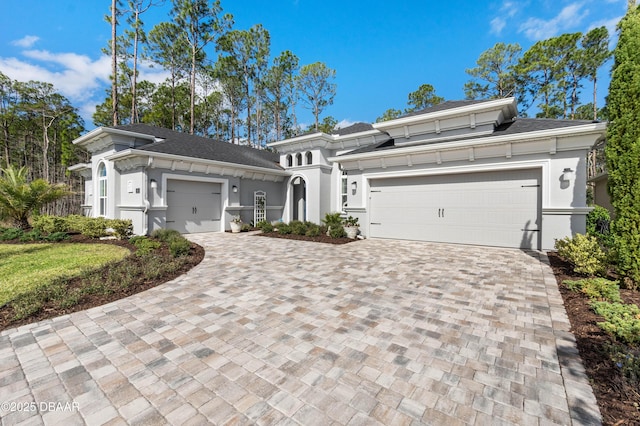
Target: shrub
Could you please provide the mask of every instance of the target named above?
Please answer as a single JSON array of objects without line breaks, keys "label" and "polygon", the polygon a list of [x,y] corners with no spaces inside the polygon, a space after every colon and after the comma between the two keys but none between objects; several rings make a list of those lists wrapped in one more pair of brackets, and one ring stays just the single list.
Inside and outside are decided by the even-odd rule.
[{"label": "shrub", "polygon": [[172,239],[169,243],[169,249],[173,257],[186,256],[189,252],[191,247],[191,243],[186,239],[182,237]]},{"label": "shrub", "polygon": [[0,240],[5,241],[13,240],[21,238],[24,233],[24,231],[18,228],[7,228],[0,236]]},{"label": "shrub", "polygon": [[152,252],[157,249],[161,247],[162,244],[158,241],[152,240],[144,236],[137,236],[130,239],[129,242],[135,246],[137,250],[136,251],[136,256],[141,256]]},{"label": "shrub", "polygon": [[250,224],[246,224],[246,223],[241,226],[241,230],[242,232],[246,232],[251,231],[252,227]]},{"label": "shrub", "polygon": [[44,238],[43,237],[39,230],[35,229],[32,230],[28,232],[24,232],[18,239],[22,242],[31,242],[40,241]]},{"label": "shrub", "polygon": [[270,222],[266,221],[262,221],[257,224],[256,223],[256,227],[260,229],[263,233],[266,233],[273,232],[274,228],[274,227]]},{"label": "shrub", "polygon": [[555,247],[559,255],[572,264],[575,272],[580,274],[589,275],[602,275],[606,270],[606,256],[595,237],[580,234],[576,234],[573,238],[567,237],[561,240],[556,240]]},{"label": "shrub", "polygon": [[562,283],[572,291],[579,291],[583,293],[592,300],[595,301],[621,302],[619,287],[617,282],[608,280],[603,278],[590,278],[574,281],[567,280]]},{"label": "shrub", "polygon": [[640,384],[640,351],[635,353],[626,348],[615,345],[610,345],[606,348],[611,359],[617,368],[621,370],[622,374],[633,383]]},{"label": "shrub", "polygon": [[311,237],[316,237],[321,235],[322,231],[320,226],[316,224],[312,224],[308,225],[307,230],[305,235]]},{"label": "shrub", "polygon": [[329,233],[330,237],[335,238],[341,238],[346,237],[346,233],[342,225],[332,225],[329,230]]},{"label": "shrub", "polygon": [[68,234],[65,232],[54,232],[43,238],[47,241],[52,242],[59,242],[65,240],[69,238]]},{"label": "shrub", "polygon": [[179,231],[175,230],[167,229],[156,229],[151,233],[151,237],[167,243],[174,239],[183,237],[182,236]]},{"label": "shrub", "polygon": [[346,226],[350,226],[357,227],[359,226],[359,222],[358,218],[354,218],[353,216],[348,216],[345,220],[344,218],[343,225]]},{"label": "shrub", "polygon": [[84,235],[90,238],[98,238],[103,237],[108,235],[107,230],[109,220],[103,217],[91,218],[84,217],[80,222],[80,232]]},{"label": "shrub", "polygon": [[612,236],[610,230],[610,224],[611,220],[609,212],[607,209],[601,206],[595,205],[592,211],[587,214],[586,221],[586,228],[587,234],[594,237],[605,247],[610,247],[612,242]]},{"label": "shrub", "polygon": [[81,233],[86,222],[91,219],[85,216],[77,215],[69,215],[64,219],[66,224],[66,232],[77,232]]},{"label": "shrub", "polygon": [[292,233],[291,226],[287,224],[283,223],[277,225],[277,232],[284,235],[290,234]]},{"label": "shrub", "polygon": [[291,233],[297,235],[305,235],[307,230],[307,225],[304,223],[300,221],[294,220],[289,223],[289,227],[291,228]]},{"label": "shrub", "polygon": [[617,303],[601,302],[592,302],[592,307],[597,314],[603,316],[605,321],[598,324],[602,329],[617,339],[631,344],[640,343],[640,309],[637,305]]},{"label": "shrub", "polygon": [[67,221],[64,217],[47,215],[41,215],[33,218],[32,223],[33,228],[45,234],[50,234],[58,232],[67,232],[68,228]]},{"label": "shrub", "polygon": [[340,212],[337,212],[333,213],[327,213],[322,221],[327,227],[342,226],[342,221],[341,214]]},{"label": "shrub", "polygon": [[133,233],[133,227],[131,219],[112,219],[108,221],[108,226],[114,230],[114,235],[119,239],[126,239],[130,237]]}]

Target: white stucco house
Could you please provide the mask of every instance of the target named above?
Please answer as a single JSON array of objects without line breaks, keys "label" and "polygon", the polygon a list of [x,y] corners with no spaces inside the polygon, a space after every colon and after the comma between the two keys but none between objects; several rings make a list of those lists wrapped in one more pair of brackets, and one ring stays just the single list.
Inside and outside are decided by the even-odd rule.
[{"label": "white stucco house", "polygon": [[359,218],[362,235],[373,238],[391,238],[536,249],[552,249],[555,239],[585,231],[587,167],[587,151],[605,137],[606,123],[563,120],[518,118],[514,98],[484,101],[451,101],[393,120],[372,124],[359,123],[330,134],[312,133],[268,144],[277,154],[143,125],[99,128],[73,141],[91,151],[91,162],[70,167],[86,178],[84,211],[87,215],[132,219],[135,232],[141,235],[164,227],[186,232],[225,231],[233,215],[240,214],[245,222],[260,219],[290,221],[296,219],[319,223],[326,213],[339,211]]}]

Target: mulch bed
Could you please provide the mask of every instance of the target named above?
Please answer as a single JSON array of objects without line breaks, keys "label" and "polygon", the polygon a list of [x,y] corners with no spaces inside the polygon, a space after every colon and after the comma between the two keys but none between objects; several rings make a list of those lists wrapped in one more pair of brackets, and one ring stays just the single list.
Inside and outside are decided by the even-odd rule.
[{"label": "mulch bed", "polygon": [[[602,322],[603,318],[595,314],[589,306],[589,299],[583,294],[569,290],[561,283],[565,280],[577,280],[585,277],[574,274],[569,265],[555,253],[549,252],[549,259],[564,301],[564,305],[571,324],[571,330],[577,341],[578,348],[597,401],[605,425],[640,425],[640,389],[625,378],[610,358],[605,348],[615,342],[610,336],[599,328],[597,323]],[[621,289],[620,293],[624,302],[640,305],[640,292],[636,291]]]},{"label": "mulch bed", "polygon": [[332,244],[344,244],[356,241],[359,241],[356,239],[352,239],[344,237],[342,238],[335,238],[325,235],[321,235],[316,237],[312,237],[300,235],[290,234],[281,234],[277,232],[271,232],[265,233],[263,232],[255,235],[260,236],[294,240],[307,241],[318,242]]},{"label": "mulch bed", "polygon": [[[171,272],[152,279],[148,279],[126,288],[113,286],[114,292],[107,295],[99,294],[85,295],[80,303],[69,308],[63,309],[50,302],[34,315],[18,320],[13,319],[13,309],[7,306],[0,307],[0,330],[11,328],[79,311],[106,304],[146,290],[171,280],[185,273],[201,262],[204,257],[205,252],[203,248],[195,243],[191,243],[190,253],[184,257],[180,258],[182,262],[179,268]],[[116,245],[128,248],[133,252],[136,248],[126,241],[116,240],[99,240],[88,238],[82,235],[73,235],[66,242]],[[168,262],[174,259],[167,247],[163,247],[156,253]],[[74,278],[68,281],[68,288],[72,289],[80,286],[80,278]],[[123,261],[140,264],[143,260],[136,256],[129,256]],[[109,269],[110,265],[106,265],[103,270]],[[16,243],[7,241],[1,243]]]}]

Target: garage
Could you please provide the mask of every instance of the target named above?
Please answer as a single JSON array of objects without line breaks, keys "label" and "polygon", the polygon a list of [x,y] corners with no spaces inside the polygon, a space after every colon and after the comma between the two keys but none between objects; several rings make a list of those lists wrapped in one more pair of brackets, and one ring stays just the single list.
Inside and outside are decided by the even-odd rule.
[{"label": "garage", "polygon": [[167,181],[167,201],[166,224],[168,229],[173,229],[183,233],[214,232],[221,230],[221,183],[216,183],[180,180],[172,179]]},{"label": "garage", "polygon": [[540,249],[541,198],[540,169],[518,170],[375,179],[370,180],[370,215],[369,232],[371,237],[389,238],[521,248]]}]

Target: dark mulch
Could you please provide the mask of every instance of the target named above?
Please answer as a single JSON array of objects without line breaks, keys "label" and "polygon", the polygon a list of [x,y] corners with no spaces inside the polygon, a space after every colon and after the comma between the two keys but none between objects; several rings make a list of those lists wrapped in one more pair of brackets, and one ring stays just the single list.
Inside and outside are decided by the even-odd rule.
[{"label": "dark mulch", "polygon": [[352,239],[344,237],[342,238],[335,238],[325,235],[321,235],[316,237],[312,237],[300,235],[290,234],[281,234],[277,232],[270,232],[266,233],[260,233],[255,235],[274,238],[288,239],[293,240],[308,241],[325,243],[332,244],[344,244],[352,242],[357,241],[357,239]]},{"label": "dark mulch", "polygon": [[[577,345],[600,409],[604,425],[640,425],[640,389],[625,378],[611,359],[605,348],[610,345],[615,343],[611,336],[602,331],[596,324],[604,319],[595,314],[589,306],[589,299],[581,293],[571,291],[561,283],[565,280],[575,280],[584,278],[573,273],[570,266],[555,253],[549,253],[549,259],[563,298],[565,308],[571,324],[571,330],[577,341]],[[625,303],[633,303],[640,306],[640,292],[621,289],[621,297]]]},{"label": "dark mulch", "polygon": [[[118,286],[110,286],[114,293],[106,294],[93,294],[84,296],[79,304],[66,309],[58,307],[53,303],[48,303],[36,314],[20,320],[14,320],[13,309],[7,305],[0,307],[0,330],[6,329],[91,308],[115,301],[146,290],[171,280],[185,273],[201,262],[205,253],[203,247],[191,242],[190,254],[176,259],[180,261],[180,266],[170,272],[152,279],[139,280],[135,284],[125,288]],[[74,235],[64,242],[82,243],[92,243],[111,244],[125,247],[135,252],[135,247],[127,242],[119,240],[96,240],[80,235]],[[168,262],[172,262],[176,260],[169,251],[168,247],[164,246],[156,252],[156,256],[160,256]],[[132,266],[141,264],[144,260],[132,254],[123,260]],[[70,290],[81,285],[81,278],[73,278],[68,281],[67,285]],[[107,265],[101,269],[105,272],[113,265]]]}]

